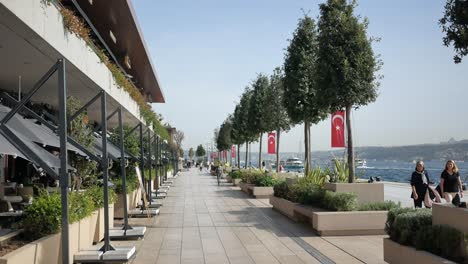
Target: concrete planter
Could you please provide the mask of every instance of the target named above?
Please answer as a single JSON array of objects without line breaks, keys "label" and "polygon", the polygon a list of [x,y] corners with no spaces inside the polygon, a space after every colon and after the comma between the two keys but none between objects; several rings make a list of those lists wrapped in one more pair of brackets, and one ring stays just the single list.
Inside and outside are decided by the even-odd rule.
[{"label": "concrete planter", "polygon": [[263,187],[253,186],[249,189],[251,190],[251,195],[252,195],[256,198],[268,198],[274,194],[274,192],[273,187]]},{"label": "concrete planter", "polygon": [[376,202],[384,202],[384,183],[325,183],[323,187],[324,189],[329,190],[335,192],[339,192],[341,193],[346,192],[350,193],[351,192],[357,194],[357,200],[359,204],[371,203]]},{"label": "concrete planter", "polygon": [[384,227],[385,229],[385,223],[387,219],[387,211],[352,211],[348,212],[312,212],[312,225],[319,235],[324,236],[360,235],[381,235],[385,234]]},{"label": "concrete planter", "polygon": [[313,213],[316,212],[320,212],[324,211],[324,209],[308,205],[296,204],[294,207],[294,216],[297,221],[305,223],[309,223],[313,226]]},{"label": "concrete planter", "polygon": [[[135,209],[137,205],[141,198],[141,190],[139,187],[138,189],[133,191],[133,192],[127,194],[127,210]],[[113,216],[116,218],[121,219],[124,217],[123,196],[122,194],[117,194],[113,212]]]},{"label": "concrete planter", "polygon": [[228,183],[232,183],[232,179],[231,176],[227,176],[225,177]]},{"label": "concrete planter", "polygon": [[[0,264],[32,263],[39,264],[61,263],[61,232],[47,236],[34,241],[22,247],[15,250],[0,258]],[[69,226],[69,249],[70,258],[69,263],[73,263],[73,256],[81,249],[92,247],[90,230],[93,223],[93,215],[92,215],[70,225]]]},{"label": "concrete planter", "polygon": [[464,208],[458,208],[450,204],[435,204],[434,202],[432,209],[432,225],[447,225],[466,233],[468,233],[468,209]]},{"label": "concrete planter", "polygon": [[249,184],[241,182],[238,184],[241,189],[241,190],[250,195],[255,197],[256,198],[267,198],[272,195],[273,195],[273,187],[262,187],[254,186],[253,184]]},{"label": "concrete planter", "polygon": [[456,263],[451,261],[435,255],[426,251],[418,250],[414,248],[406,246],[401,245],[395,242],[388,238],[384,238],[383,244],[384,248],[384,260],[388,263],[410,264],[417,263],[433,264],[444,263]]},{"label": "concrete planter", "polygon": [[[97,220],[95,233],[92,241],[96,243],[102,241],[104,238],[104,222],[105,224],[104,217],[104,208],[100,208],[98,211],[98,220]],[[114,217],[114,213],[115,207],[114,209],[114,204],[109,204],[109,228],[113,227]]]},{"label": "concrete planter", "polygon": [[286,216],[295,221],[297,221],[297,220],[294,214],[294,209],[297,204],[299,203],[295,203],[285,199],[276,197],[272,194],[269,201],[273,208],[274,209]]},{"label": "concrete planter", "polygon": [[239,184],[242,180],[239,178],[234,178],[236,179],[232,179],[232,182],[234,186],[238,186]]}]

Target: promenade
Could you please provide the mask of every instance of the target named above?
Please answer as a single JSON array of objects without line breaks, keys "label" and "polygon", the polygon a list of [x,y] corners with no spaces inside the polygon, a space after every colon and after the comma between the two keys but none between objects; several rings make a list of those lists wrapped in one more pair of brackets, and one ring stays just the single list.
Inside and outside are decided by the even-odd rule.
[{"label": "promenade", "polygon": [[225,183],[218,187],[215,178],[207,173],[192,169],[187,172],[181,172],[163,202],[159,216],[152,218],[130,218],[131,225],[146,225],[148,229],[144,239],[137,241],[112,242],[113,245],[137,245],[137,256],[129,263],[138,264],[156,263],[160,264],[179,263],[211,263],[215,264],[230,263],[246,264],[251,263],[263,263],[267,264],[280,263],[383,263],[383,236],[319,237],[313,233],[311,227],[293,222],[272,209],[267,199],[252,199],[231,184]]}]

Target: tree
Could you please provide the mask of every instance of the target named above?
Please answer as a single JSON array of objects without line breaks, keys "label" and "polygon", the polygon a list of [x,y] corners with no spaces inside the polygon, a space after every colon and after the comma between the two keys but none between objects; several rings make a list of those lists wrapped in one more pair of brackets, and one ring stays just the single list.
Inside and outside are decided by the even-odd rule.
[{"label": "tree", "polygon": [[439,20],[439,23],[442,28],[442,31],[446,34],[443,38],[443,45],[448,46],[453,45],[456,54],[453,58],[455,63],[460,63],[464,56],[468,55],[468,1],[464,0],[447,0],[445,7],[444,17]]},{"label": "tree", "polygon": [[189,149],[189,150],[188,154],[191,161],[194,155],[194,151],[192,147]]},{"label": "tree", "polygon": [[269,124],[267,122],[268,118],[267,117],[268,113],[267,104],[267,94],[269,86],[269,81],[268,77],[260,73],[252,84],[252,95],[249,100],[248,121],[248,127],[249,131],[259,139],[259,160],[258,158],[259,167],[261,170],[262,158],[262,136],[264,132],[268,131]]},{"label": "tree", "polygon": [[317,37],[317,31],[315,21],[305,14],[304,18],[300,19],[297,28],[293,34],[293,39],[292,39],[285,55],[284,70],[284,89],[283,104],[292,123],[296,124],[304,122],[305,165],[305,173],[308,174],[310,167],[310,125],[315,124],[322,120],[326,117],[326,108],[320,98],[317,90],[316,61],[318,48]]},{"label": "tree", "polygon": [[202,145],[200,145],[202,144],[198,145],[196,151],[196,155],[197,157],[201,157],[205,156],[206,152]]},{"label": "tree", "polygon": [[284,93],[283,82],[283,74],[280,68],[278,67],[274,69],[273,73],[270,77],[270,86],[269,84],[266,100],[268,102],[266,106],[267,113],[265,117],[265,121],[267,125],[267,131],[276,131],[276,160],[277,172],[281,171],[279,166],[280,160],[279,150],[280,148],[280,137],[281,131],[288,131],[290,128],[290,122],[285,108],[282,104],[283,97]]},{"label": "tree", "polygon": [[381,64],[374,54],[371,45],[372,40],[366,37],[368,23],[367,18],[362,21],[354,15],[355,1],[348,4],[348,0],[328,0],[326,4],[320,4],[320,19],[318,25],[320,33],[318,39],[319,43],[318,66],[319,86],[320,94],[324,95],[324,99],[329,105],[331,113],[345,108],[348,145],[349,182],[353,182],[355,169],[354,162],[353,142],[350,116],[351,110],[367,104],[376,100],[378,83],[376,74]]},{"label": "tree", "polygon": [[236,106],[233,117],[233,133],[231,133],[236,142],[246,143],[246,155],[245,166],[249,165],[248,164],[248,160],[249,142],[255,140],[255,134],[250,131],[248,121],[250,101],[251,95],[252,97],[253,91],[248,87],[246,87],[241,97],[240,102]]},{"label": "tree", "polygon": [[184,139],[184,133],[181,131],[177,130],[174,134],[174,141],[176,149],[178,150],[182,148],[182,142]]},{"label": "tree", "polygon": [[216,145],[217,149],[221,151],[228,150],[231,148],[232,144],[231,138],[231,134],[232,126],[230,118],[228,117],[221,125],[219,129],[218,134],[216,138]]}]

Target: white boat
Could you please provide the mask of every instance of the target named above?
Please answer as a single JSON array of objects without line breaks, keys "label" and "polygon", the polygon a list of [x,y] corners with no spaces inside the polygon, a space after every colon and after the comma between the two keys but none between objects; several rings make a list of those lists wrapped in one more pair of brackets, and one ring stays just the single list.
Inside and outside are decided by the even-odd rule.
[{"label": "white boat", "polygon": [[365,159],[355,159],[355,164],[357,169],[371,169],[374,167],[369,167],[368,168],[367,163]]},{"label": "white boat", "polygon": [[299,171],[299,172],[304,170],[304,165],[302,161],[298,158],[297,157],[293,157],[288,159],[282,164],[285,171]]}]

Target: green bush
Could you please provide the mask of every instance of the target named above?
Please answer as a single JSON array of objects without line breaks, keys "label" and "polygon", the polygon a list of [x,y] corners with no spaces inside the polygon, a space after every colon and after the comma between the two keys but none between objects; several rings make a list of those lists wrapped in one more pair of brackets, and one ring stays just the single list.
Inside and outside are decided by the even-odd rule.
[{"label": "green bush", "polygon": [[277,182],[273,187],[274,192],[274,196],[280,198],[287,199],[289,191],[290,191],[289,188],[288,184],[284,181],[280,181],[282,182]]},{"label": "green bush", "polygon": [[395,231],[397,242],[404,245],[414,245],[415,234],[420,230],[426,229],[432,225],[432,213],[430,209],[419,209],[417,210],[404,213],[397,215],[395,219],[393,224]]},{"label": "green bush", "polygon": [[[138,178],[137,178],[136,174],[131,175],[133,174],[128,175],[127,173],[126,182],[126,190],[127,194],[132,192],[138,188],[139,184]],[[122,185],[122,180],[121,176],[119,176],[111,179],[115,186],[114,191],[119,194],[122,193],[122,189],[123,183]]]},{"label": "green bush", "polygon": [[[93,202],[93,205],[94,209],[98,209],[104,207],[104,191],[102,187],[97,186],[93,186],[87,189],[86,190],[86,196],[90,197]],[[116,195],[114,189],[110,189],[108,190],[109,194],[109,203],[111,203],[115,202]]]},{"label": "green bush", "polygon": [[258,176],[256,183],[255,181],[255,186],[264,187],[272,187],[276,185],[278,183],[282,181],[271,176],[263,175],[265,176],[259,177]]},{"label": "green bush", "polygon": [[315,168],[311,170],[308,174],[303,177],[299,178],[298,181],[303,182],[300,184],[304,184],[315,185],[320,186],[320,187],[324,185],[327,175],[330,175],[330,171],[328,168],[324,169],[324,170],[319,167],[315,167]]},{"label": "green bush", "polygon": [[416,211],[418,209],[406,208],[396,208],[389,210],[389,211],[387,215],[387,220],[385,226],[385,230],[392,240],[397,241],[397,234],[394,225],[395,218],[399,215],[404,213]]},{"label": "green bush", "polygon": [[320,205],[322,201],[325,194],[325,191],[318,186],[314,185],[306,185],[294,184],[292,187],[292,191],[297,198],[297,201],[302,204],[311,205]]},{"label": "green bush", "polygon": [[22,225],[24,228],[24,236],[34,240],[47,235],[56,233],[60,231],[61,221],[61,198],[59,194],[55,193],[49,195],[49,194],[45,192],[41,192],[41,194],[33,200],[33,203],[26,208],[24,213],[24,217],[22,221]]},{"label": "green bush", "polygon": [[382,202],[377,202],[373,203],[363,204],[359,206],[358,211],[388,211],[392,209],[401,207],[401,202],[396,203],[393,201],[386,201]]},{"label": "green bush", "polygon": [[431,226],[420,230],[415,234],[414,245],[418,250],[425,250],[448,259],[461,263],[468,263],[468,235],[460,231],[449,226],[437,225]]},{"label": "green bush", "polygon": [[262,171],[258,170],[241,170],[241,178],[244,183],[251,184],[255,184],[260,180],[259,178],[264,176],[264,174]]},{"label": "green bush", "polygon": [[95,209],[94,203],[92,198],[84,192],[72,192],[70,193],[69,194],[69,223],[73,223],[78,221],[88,216],[90,216]]},{"label": "green bush", "polygon": [[236,171],[231,171],[228,175],[233,179],[237,179],[241,178],[242,174],[243,173],[239,170],[234,170]]},{"label": "green bush", "polygon": [[325,194],[322,201],[321,206],[323,208],[333,211],[352,211],[356,209],[357,207],[357,195],[354,193],[338,193],[329,191],[325,191]]}]

